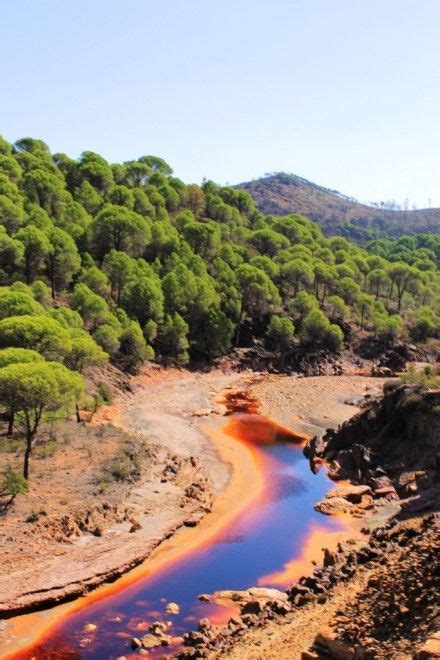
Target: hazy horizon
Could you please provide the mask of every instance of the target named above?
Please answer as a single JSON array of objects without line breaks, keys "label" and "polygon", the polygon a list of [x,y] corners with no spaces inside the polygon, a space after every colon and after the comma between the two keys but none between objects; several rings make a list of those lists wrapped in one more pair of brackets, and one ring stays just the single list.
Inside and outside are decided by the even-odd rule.
[{"label": "hazy horizon", "polygon": [[10,141],[29,135],[45,140],[53,151],[63,151],[76,158],[85,150],[95,150],[112,162],[128,160],[150,152],[165,157],[182,180],[200,182],[204,176],[217,182],[235,184],[264,176],[266,172],[287,171],[367,203],[395,199],[401,206],[408,197],[410,207],[440,206],[438,154],[440,150],[439,102],[440,44],[436,28],[440,19],[440,2],[401,0],[329,3],[324,0],[275,0],[270,7],[263,1],[227,1],[220,7],[209,2],[173,0],[163,6],[142,0],[110,1],[99,7],[80,0],[73,7],[43,0],[36,3],[21,2],[3,7],[4,36],[0,48],[4,69],[1,133]]}]

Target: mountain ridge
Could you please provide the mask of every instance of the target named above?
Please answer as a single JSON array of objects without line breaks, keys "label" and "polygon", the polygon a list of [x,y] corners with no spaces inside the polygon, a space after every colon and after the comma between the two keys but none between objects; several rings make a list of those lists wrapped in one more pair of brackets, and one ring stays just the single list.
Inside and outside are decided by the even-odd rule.
[{"label": "mountain ridge", "polygon": [[278,215],[297,213],[308,217],[321,225],[327,234],[336,233],[354,237],[359,234],[358,238],[370,232],[376,235],[385,233],[396,236],[406,233],[440,233],[440,208],[430,208],[410,210],[398,210],[374,207],[363,203],[338,191],[317,184],[297,175],[283,172],[277,172],[252,181],[245,182],[234,186],[245,190],[252,196],[258,209],[265,214]]}]

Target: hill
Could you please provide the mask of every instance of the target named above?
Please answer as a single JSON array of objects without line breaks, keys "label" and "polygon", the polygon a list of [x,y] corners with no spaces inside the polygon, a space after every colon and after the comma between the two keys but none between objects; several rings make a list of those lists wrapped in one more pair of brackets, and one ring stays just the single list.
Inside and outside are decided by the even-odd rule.
[{"label": "hill", "polygon": [[369,206],[338,192],[318,185],[298,176],[281,172],[252,181],[240,184],[236,186],[250,193],[260,211],[266,214],[285,215],[294,212],[307,216],[322,226],[326,234],[341,234],[357,238],[362,237],[365,230],[372,230],[376,235],[384,233],[395,236],[407,233],[440,233],[440,208],[432,208],[413,210],[394,210]]}]

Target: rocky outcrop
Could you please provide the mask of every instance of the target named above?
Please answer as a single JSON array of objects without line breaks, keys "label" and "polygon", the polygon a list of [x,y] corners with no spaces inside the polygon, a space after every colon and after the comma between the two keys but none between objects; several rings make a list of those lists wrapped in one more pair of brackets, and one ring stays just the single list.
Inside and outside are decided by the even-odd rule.
[{"label": "rocky outcrop", "polygon": [[338,611],[332,621],[320,630],[310,651],[315,653],[315,658],[332,658],[343,660],[350,658],[363,658],[367,659],[411,657],[422,658],[439,657],[439,632],[438,617],[440,610],[438,599],[440,584],[440,566],[438,554],[439,540],[438,520],[432,517],[426,519],[420,528],[415,525],[402,530],[379,531],[373,538],[372,548],[380,552],[382,556],[377,568],[371,573],[365,589],[352,600],[345,609]]},{"label": "rocky outcrop", "polygon": [[314,437],[306,446],[304,452],[309,459],[312,470],[317,471],[324,460],[328,466],[329,477],[336,480],[348,478],[352,483],[368,485],[375,501],[399,500],[404,510],[413,513],[417,511],[438,507],[440,500],[440,391],[424,391],[419,385],[391,385],[385,388],[383,398],[370,404],[368,408],[345,423],[337,430],[328,430],[323,438]]}]

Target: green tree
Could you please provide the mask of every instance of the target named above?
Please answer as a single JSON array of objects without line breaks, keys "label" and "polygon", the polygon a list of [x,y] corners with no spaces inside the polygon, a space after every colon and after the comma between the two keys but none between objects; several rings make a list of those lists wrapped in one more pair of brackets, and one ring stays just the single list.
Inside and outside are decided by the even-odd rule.
[{"label": "green tree", "polygon": [[0,225],[0,283],[5,283],[10,281],[11,277],[21,265],[24,253],[24,247],[22,243],[14,238],[9,237],[4,227]]},{"label": "green tree", "polygon": [[[71,342],[71,348],[66,360],[67,366],[77,372],[82,374],[86,368],[94,364],[98,364],[107,361],[109,357],[86,331],[79,329],[75,329],[70,332]],[[78,403],[76,400],[75,405],[77,423],[81,423],[81,418]]]},{"label": "green tree", "polygon": [[245,315],[248,315],[253,320],[262,316],[279,306],[281,302],[279,294],[277,289],[265,272],[248,264],[244,264],[237,269],[237,279],[238,289],[240,293],[240,305],[237,323],[236,338],[236,344],[239,344],[240,330]]},{"label": "green tree", "polygon": [[328,296],[326,303],[326,308],[328,311],[329,317],[332,322],[337,321],[345,321],[349,319],[350,315],[350,308],[339,295]]},{"label": "green tree", "polygon": [[83,268],[78,278],[78,282],[87,285],[89,289],[106,300],[110,299],[110,292],[111,290],[106,272],[102,269],[98,268],[94,263],[88,267]]},{"label": "green tree", "polygon": [[300,337],[303,344],[310,346],[322,346],[332,350],[337,350],[342,346],[343,338],[343,333],[339,326],[330,323],[326,316],[318,308],[309,312],[302,323]]},{"label": "green tree", "polygon": [[[0,350],[0,369],[11,364],[26,363],[44,362],[44,358],[37,351],[23,348],[15,348],[11,347]],[[11,436],[13,433],[15,417],[15,407],[13,403],[7,412],[8,418],[8,426],[7,435]]]},{"label": "green tree", "polygon": [[45,169],[34,169],[24,175],[22,182],[22,187],[29,201],[37,203],[50,215],[58,215],[61,211],[65,202],[65,192],[63,182],[61,178]]},{"label": "green tree", "polygon": [[269,348],[275,350],[281,354],[287,351],[291,348],[295,331],[295,327],[293,323],[289,318],[272,315],[266,333],[266,342]]},{"label": "green tree", "polygon": [[78,311],[82,318],[87,329],[91,332],[95,332],[100,325],[108,321],[110,313],[107,303],[102,297],[95,293],[85,284],[76,284],[73,292],[70,297],[70,302],[73,309]]},{"label": "green tree", "polygon": [[165,362],[171,362],[182,366],[188,363],[189,359],[188,349],[189,345],[187,337],[189,326],[181,316],[177,312],[172,315],[167,314],[163,322],[160,326],[156,342],[157,348]]},{"label": "green tree", "polygon": [[0,195],[0,224],[4,226],[8,234],[12,235],[16,232],[23,222],[24,218],[24,212],[22,208],[4,195]]},{"label": "green tree", "polygon": [[151,224],[147,219],[132,211],[123,207],[107,204],[98,214],[92,222],[92,238],[96,257],[101,261],[104,257],[112,248],[119,251],[124,251],[128,253],[132,256],[141,256],[146,246],[151,241]]},{"label": "green tree", "polygon": [[423,306],[415,312],[411,330],[412,337],[417,341],[426,341],[428,337],[435,337],[439,335],[440,331],[440,318],[432,308],[425,306]]},{"label": "green tree", "polygon": [[51,250],[51,244],[46,234],[32,225],[28,225],[17,232],[16,237],[22,244],[24,249],[23,258],[25,279],[27,284],[31,284],[36,277],[42,270],[45,261]]},{"label": "green tree", "polygon": [[55,293],[64,290],[71,282],[73,277],[80,269],[81,260],[77,248],[73,239],[63,230],[57,227],[53,227],[48,234],[51,248],[46,257],[47,267],[47,273],[51,286],[52,299],[55,299]]},{"label": "green tree", "polygon": [[296,295],[299,293],[300,287],[307,289],[311,286],[314,276],[313,271],[309,263],[302,259],[296,258],[284,264],[281,271],[282,275],[282,286],[287,295]]},{"label": "green tree", "polygon": [[26,348],[35,350],[48,359],[60,359],[70,351],[71,345],[69,334],[56,320],[46,316],[32,316],[24,315],[22,316],[11,316],[0,321],[0,348],[9,347]]},{"label": "green tree", "polygon": [[360,319],[360,329],[363,330],[364,326],[365,319],[371,320],[373,313],[373,308],[374,298],[370,295],[366,293],[361,293],[358,298],[356,302],[356,309],[359,315]]},{"label": "green tree", "polygon": [[124,252],[113,249],[106,254],[103,263],[103,269],[109,279],[111,287],[111,294],[117,305],[120,306],[121,295],[125,287],[134,275],[134,267],[133,260]]},{"label": "green tree", "polygon": [[120,339],[122,332],[122,327],[119,331],[115,326],[105,323],[98,327],[96,331],[93,334],[93,338],[104,351],[113,357],[117,354],[120,348]]},{"label": "green tree", "polygon": [[131,321],[127,327],[122,332],[120,340],[120,349],[119,362],[124,369],[132,373],[136,373],[140,366],[143,362],[154,358],[154,351],[146,342],[141,329],[137,322]]},{"label": "green tree", "polygon": [[402,262],[400,262],[391,265],[388,269],[388,276],[390,279],[392,286],[390,293],[390,299],[392,296],[393,287],[396,287],[398,308],[400,312],[403,295],[413,287],[415,287],[420,280],[420,275],[417,269],[413,268]]},{"label": "green tree", "polygon": [[23,428],[26,444],[24,456],[23,475],[25,479],[29,479],[29,466],[32,449],[36,440],[36,435],[45,412],[55,411],[62,407],[66,408],[72,403],[77,401],[84,388],[83,380],[81,376],[68,370],[65,366],[58,363],[36,362],[32,363],[21,363],[11,364],[0,369],[0,402],[9,409],[14,408],[17,420]]},{"label": "green tree", "polygon": [[153,275],[149,276],[144,275],[135,280],[130,282],[126,287],[123,293],[121,302],[122,306],[130,316],[135,317],[139,322],[142,327],[150,320],[160,323],[163,317],[164,305],[164,298],[159,278]]},{"label": "green tree", "polygon": [[6,288],[4,289],[0,289],[0,319],[4,319],[11,316],[34,315],[38,315],[45,314],[45,310],[30,294],[23,292],[16,291]]}]

